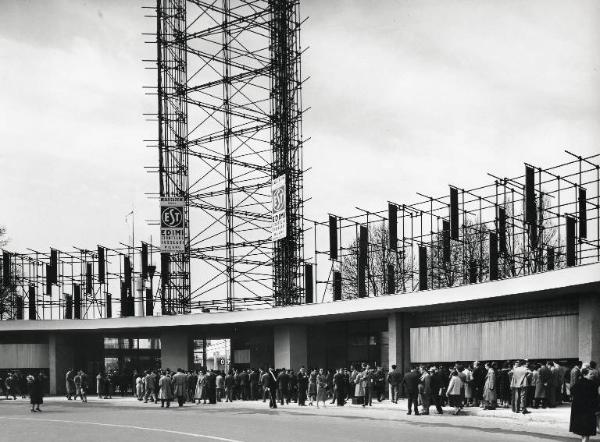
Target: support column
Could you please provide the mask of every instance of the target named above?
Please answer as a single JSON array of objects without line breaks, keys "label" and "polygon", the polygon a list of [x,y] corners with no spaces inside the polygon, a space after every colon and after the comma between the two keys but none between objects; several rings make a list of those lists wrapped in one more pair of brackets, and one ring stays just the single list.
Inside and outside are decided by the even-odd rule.
[{"label": "support column", "polygon": [[51,395],[62,395],[66,394],[66,385],[65,376],[68,369],[73,368],[74,362],[74,351],[71,343],[64,335],[56,334],[49,334],[48,354],[49,364],[49,389]]},{"label": "support column", "polygon": [[275,368],[281,368],[292,369],[296,371],[302,366],[307,366],[307,326],[295,325],[290,326],[278,326],[274,328],[274,356]]},{"label": "support column", "polygon": [[410,326],[407,315],[403,313],[391,313],[388,317],[388,330],[389,342],[388,346],[389,362],[390,367],[387,368],[391,370],[391,365],[396,365],[404,374],[408,371],[410,367]]},{"label": "support column", "polygon": [[583,362],[588,362],[592,360],[600,363],[600,293],[590,293],[592,294],[581,295],[579,299],[579,325],[578,329],[579,339],[579,359]]},{"label": "support column", "polygon": [[161,367],[170,369],[174,371],[179,368],[186,370],[193,368],[193,341],[190,333],[186,331],[176,330],[164,330],[161,334]]}]

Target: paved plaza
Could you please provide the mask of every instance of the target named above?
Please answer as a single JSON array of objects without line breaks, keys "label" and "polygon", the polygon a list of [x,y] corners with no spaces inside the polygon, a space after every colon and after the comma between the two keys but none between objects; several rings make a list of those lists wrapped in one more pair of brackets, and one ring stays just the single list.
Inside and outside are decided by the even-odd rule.
[{"label": "paved plaza", "polygon": [[453,416],[449,411],[443,415],[406,416],[406,402],[394,405],[387,402],[375,403],[372,408],[364,409],[360,406],[330,407],[318,409],[290,404],[271,411],[263,402],[235,402],[231,404],[201,405],[186,404],[183,408],[162,409],[154,404],[143,404],[132,398],[117,398],[110,400],[91,398],[87,404],[67,400],[61,397],[45,398],[42,413],[30,413],[27,399],[13,401],[0,400],[0,441],[43,441],[49,442],[110,441],[184,441],[197,440],[235,442],[324,440],[329,442],[344,441],[460,441],[562,441],[577,440],[568,430],[569,406],[545,410],[535,410],[529,415],[515,415],[508,410],[484,411],[467,408],[464,416]]}]

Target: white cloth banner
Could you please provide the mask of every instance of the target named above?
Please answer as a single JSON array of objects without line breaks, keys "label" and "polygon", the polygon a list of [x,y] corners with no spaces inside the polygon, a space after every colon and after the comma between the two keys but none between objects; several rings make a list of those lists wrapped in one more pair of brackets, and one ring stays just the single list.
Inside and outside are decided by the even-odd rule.
[{"label": "white cloth banner", "polygon": [[286,206],[286,178],[284,174],[272,180],[272,240],[275,241],[285,238],[287,234]]}]

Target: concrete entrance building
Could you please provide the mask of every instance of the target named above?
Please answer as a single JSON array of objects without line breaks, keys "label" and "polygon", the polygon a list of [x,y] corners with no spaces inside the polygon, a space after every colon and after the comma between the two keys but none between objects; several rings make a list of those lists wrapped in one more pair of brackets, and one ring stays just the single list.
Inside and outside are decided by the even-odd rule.
[{"label": "concrete entrance building", "polygon": [[301,366],[334,368],[364,361],[385,366],[396,364],[404,370],[412,363],[515,359],[600,360],[600,263],[596,263],[522,277],[445,289],[317,304],[245,311],[165,316],[78,320],[34,321],[0,321],[0,369],[45,369],[49,373],[51,394],[62,394],[64,389],[64,373],[68,367],[80,367],[93,376],[111,360],[125,361],[132,367],[144,368],[155,362],[166,368],[191,368],[193,363],[193,340],[200,338],[231,338],[231,364],[240,367],[283,367],[296,369]]}]

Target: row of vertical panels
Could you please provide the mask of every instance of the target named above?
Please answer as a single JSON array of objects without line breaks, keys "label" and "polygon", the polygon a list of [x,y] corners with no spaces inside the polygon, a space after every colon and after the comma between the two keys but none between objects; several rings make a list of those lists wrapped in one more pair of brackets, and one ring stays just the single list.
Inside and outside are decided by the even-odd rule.
[{"label": "row of vertical panels", "polygon": [[35,368],[49,368],[49,349],[48,344],[0,344],[0,369],[6,369],[10,368],[14,369]]},{"label": "row of vertical panels", "polygon": [[531,359],[560,359],[578,357],[578,315],[569,315],[465,324],[414,328],[410,328],[410,347],[411,363],[430,362],[444,362],[486,360],[500,360],[524,358]]}]

